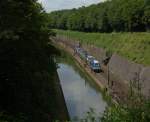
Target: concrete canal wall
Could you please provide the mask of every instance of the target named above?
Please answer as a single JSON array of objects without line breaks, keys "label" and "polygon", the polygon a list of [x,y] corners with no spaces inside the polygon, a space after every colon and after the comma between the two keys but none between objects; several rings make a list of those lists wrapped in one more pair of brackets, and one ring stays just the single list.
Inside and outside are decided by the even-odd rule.
[{"label": "concrete canal wall", "polygon": [[56,82],[53,82],[54,90],[53,88],[54,95],[53,99],[55,99],[55,105],[54,103],[55,107],[55,111],[54,109],[55,113],[54,111],[55,118],[62,122],[64,122],[70,120],[69,114],[66,104],[62,88],[61,86],[59,77],[57,72],[55,72],[54,76],[55,76],[54,78],[56,79],[52,80]]}]

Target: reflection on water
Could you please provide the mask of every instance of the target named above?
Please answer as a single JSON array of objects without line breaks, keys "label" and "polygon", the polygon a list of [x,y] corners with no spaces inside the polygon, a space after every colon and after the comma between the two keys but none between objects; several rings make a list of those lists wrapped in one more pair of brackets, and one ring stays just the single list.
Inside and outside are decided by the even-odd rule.
[{"label": "reflection on water", "polygon": [[102,114],[104,111],[107,104],[106,103],[103,99],[101,94],[100,91],[96,90],[97,89],[90,85],[90,83],[89,79],[81,77],[79,72],[74,70],[73,66],[70,65],[65,63],[59,63],[58,73],[63,91],[65,99],[69,114],[71,119],[75,118],[73,117],[83,118],[86,112],[88,112],[90,108],[93,108],[97,114],[102,115]]}]

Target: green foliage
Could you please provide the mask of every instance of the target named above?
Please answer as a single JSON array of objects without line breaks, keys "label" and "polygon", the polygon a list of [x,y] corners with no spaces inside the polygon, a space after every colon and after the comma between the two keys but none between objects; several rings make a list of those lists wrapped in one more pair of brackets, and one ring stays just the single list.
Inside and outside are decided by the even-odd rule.
[{"label": "green foliage", "polygon": [[128,31],[130,32],[141,31],[145,31],[150,29],[150,24],[149,20],[150,18],[149,9],[150,5],[149,4],[149,0],[110,0],[112,1],[108,1],[102,2],[96,5],[92,5],[88,7],[82,7],[78,9],[67,10],[57,11],[51,12],[49,15],[49,26],[53,28],[65,29],[82,31],[93,32],[113,32],[111,31],[120,32]]},{"label": "green foliage", "polygon": [[121,105],[114,105],[110,107],[107,108],[101,120],[103,121],[101,122],[149,122],[150,120],[150,114],[149,116],[150,108],[149,110],[150,106],[150,100],[148,99],[146,99],[142,97],[137,94],[135,94],[131,96],[128,99],[128,100],[125,104]]},{"label": "green foliage", "polygon": [[0,122],[11,122],[9,121],[14,122],[26,122],[27,120],[25,116],[23,115],[25,114],[19,113],[17,115],[13,116],[9,115],[4,112],[3,112],[1,113],[0,114]]},{"label": "green foliage", "polygon": [[4,112],[7,114],[4,120],[2,115],[0,117],[0,121],[3,120],[10,122],[16,121],[14,120],[18,118],[15,116],[22,112],[26,119],[25,121],[28,122],[34,121],[37,122],[45,121],[44,122],[52,120],[55,114],[53,110],[55,105],[55,100],[51,100],[55,98],[53,94],[54,90],[52,86],[52,82],[57,80],[53,78],[57,75],[54,72],[56,71],[55,64],[52,57],[53,53],[56,52],[56,49],[49,45],[48,46],[49,37],[52,32],[47,28],[47,15],[42,8],[40,4],[35,1],[37,0],[1,0],[0,3],[0,112]]},{"label": "green foliage", "polygon": [[150,4],[148,7],[147,4],[144,10],[144,12],[143,23],[147,24],[146,25],[147,30],[150,30]]},{"label": "green foliage", "polygon": [[150,120],[150,114],[149,116],[150,108],[150,99],[148,98],[146,98],[142,95],[140,82],[139,75],[141,75],[137,73],[133,81],[130,81],[130,87],[128,97],[127,95],[127,100],[122,104],[118,105],[114,105],[110,107],[108,107],[104,114],[103,119],[102,117],[102,122],[149,122]]},{"label": "green foliage", "polygon": [[149,0],[145,0],[145,5],[148,6],[150,5],[150,1]]}]

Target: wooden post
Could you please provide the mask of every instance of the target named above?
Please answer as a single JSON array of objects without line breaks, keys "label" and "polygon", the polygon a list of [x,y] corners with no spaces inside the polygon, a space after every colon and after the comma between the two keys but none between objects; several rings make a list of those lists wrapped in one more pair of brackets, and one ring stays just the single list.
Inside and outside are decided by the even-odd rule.
[{"label": "wooden post", "polygon": [[107,75],[108,73],[107,78],[108,82],[108,86],[109,88],[110,81],[109,68],[109,62],[108,65],[108,71]]}]

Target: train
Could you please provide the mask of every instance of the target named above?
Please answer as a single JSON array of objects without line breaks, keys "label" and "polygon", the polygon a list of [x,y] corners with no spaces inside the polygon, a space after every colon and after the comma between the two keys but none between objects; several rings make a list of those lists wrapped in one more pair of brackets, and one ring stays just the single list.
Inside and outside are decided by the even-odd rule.
[{"label": "train", "polygon": [[75,54],[76,54],[84,61],[85,61],[87,65],[88,65],[91,70],[97,73],[101,72],[102,71],[101,68],[100,62],[97,60],[96,60],[94,56],[87,54],[89,53],[82,48],[78,46],[75,46],[75,50],[74,48]]}]

